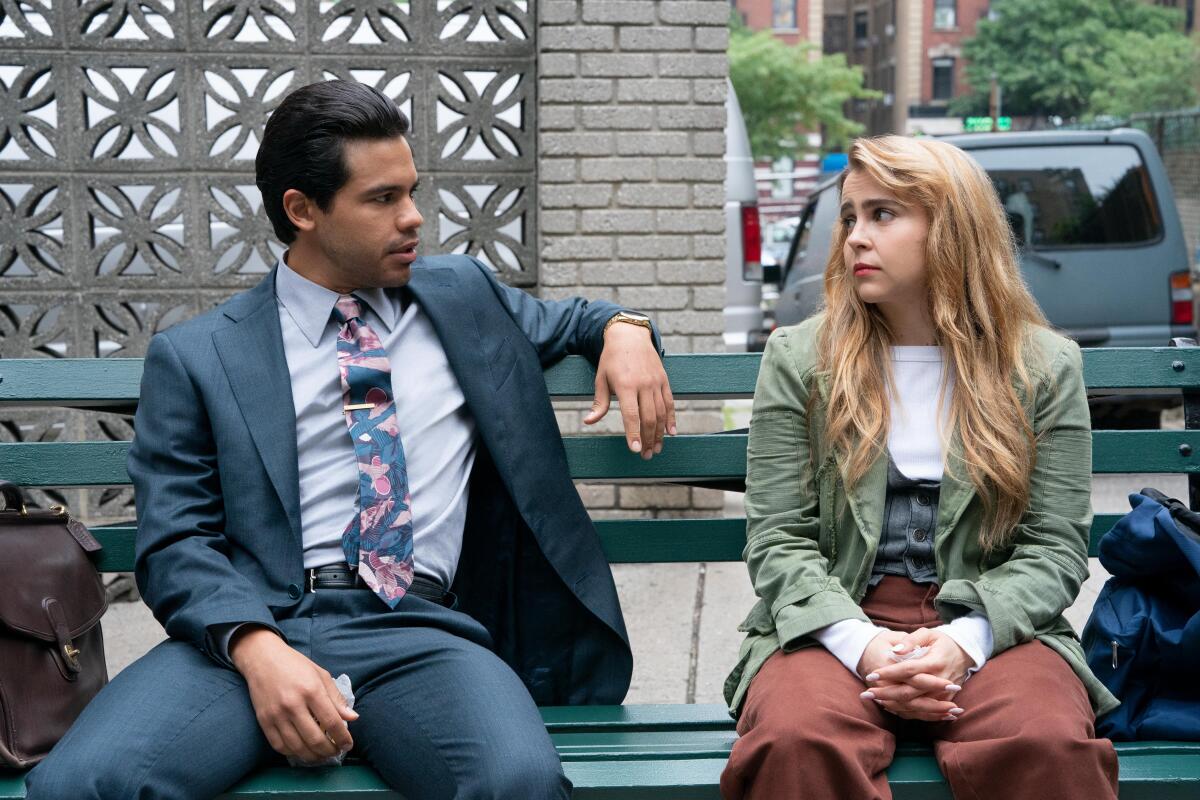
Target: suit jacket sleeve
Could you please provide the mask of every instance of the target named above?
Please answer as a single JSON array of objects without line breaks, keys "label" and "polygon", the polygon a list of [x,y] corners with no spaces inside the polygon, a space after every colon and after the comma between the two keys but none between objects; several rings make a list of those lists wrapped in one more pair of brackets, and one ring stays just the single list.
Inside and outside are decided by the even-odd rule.
[{"label": "suit jacket sleeve", "polygon": [[[502,284],[485,264],[472,258],[473,263],[485,276],[494,292],[537,350],[541,364],[545,366],[554,363],[566,355],[583,355],[594,365],[598,364],[603,347],[604,328],[609,319],[624,309],[617,305],[606,301],[589,301],[579,297],[556,301],[540,300],[519,289]],[[655,349],[662,355],[663,349],[657,327],[652,327],[651,335]]]},{"label": "suit jacket sleeve", "polygon": [[250,581],[235,570],[229,558],[230,544],[224,535],[225,518],[215,444],[204,401],[169,337],[160,334],[152,339],[146,356],[133,442],[126,465],[135,489],[138,523],[134,572],[142,596],[171,637],[192,643],[219,663],[228,664],[220,648],[214,648],[207,628],[228,623],[256,622],[279,632],[272,614]]}]

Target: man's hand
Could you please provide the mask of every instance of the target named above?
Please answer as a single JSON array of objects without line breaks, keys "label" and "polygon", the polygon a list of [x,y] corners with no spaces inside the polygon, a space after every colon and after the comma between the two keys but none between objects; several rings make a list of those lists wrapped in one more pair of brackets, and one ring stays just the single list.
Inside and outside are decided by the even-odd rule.
[{"label": "man's hand", "polygon": [[604,344],[595,379],[595,397],[591,411],[584,419],[584,424],[593,425],[607,414],[612,393],[616,395],[619,403],[627,442],[629,449],[647,459],[662,451],[663,433],[677,434],[673,398],[661,359],[654,347],[650,332],[641,326],[618,322],[609,326],[604,335]]},{"label": "man's hand", "polygon": [[247,682],[257,720],[273,749],[286,756],[293,756],[307,763],[318,763],[348,750],[354,745],[346,723],[358,719],[358,714],[347,707],[330,674],[284,642],[274,631],[258,626],[238,630],[229,646],[229,657]]},{"label": "man's hand", "polygon": [[929,651],[922,656],[904,661],[873,667],[865,679],[870,688],[867,693],[885,709],[905,718],[929,721],[951,721],[963,712],[952,699],[975,662],[952,638],[937,630],[923,628],[904,637],[896,646],[896,653],[908,652],[915,647],[928,647]]}]

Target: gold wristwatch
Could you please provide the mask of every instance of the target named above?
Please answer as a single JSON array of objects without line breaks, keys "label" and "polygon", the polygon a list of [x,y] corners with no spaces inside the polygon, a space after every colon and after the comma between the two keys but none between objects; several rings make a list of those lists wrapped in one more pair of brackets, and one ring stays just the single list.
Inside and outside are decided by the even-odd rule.
[{"label": "gold wristwatch", "polygon": [[653,330],[650,319],[647,315],[636,312],[620,311],[609,319],[604,328],[604,334],[615,323],[621,322],[635,325],[643,327],[652,333]]}]

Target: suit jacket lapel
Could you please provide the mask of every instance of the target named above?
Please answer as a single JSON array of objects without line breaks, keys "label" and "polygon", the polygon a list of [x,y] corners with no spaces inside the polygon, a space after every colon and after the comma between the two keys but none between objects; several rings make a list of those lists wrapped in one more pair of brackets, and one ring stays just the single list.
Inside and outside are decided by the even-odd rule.
[{"label": "suit jacket lapel", "polygon": [[301,536],[295,411],[274,290],[275,271],[273,270],[259,285],[230,304],[224,314],[236,323],[213,333],[214,343],[236,400],[264,466],[280,499],[289,523],[299,543]]},{"label": "suit jacket lapel", "polygon": [[488,425],[491,415],[484,413],[493,400],[481,334],[473,304],[464,300],[457,276],[452,269],[413,267],[411,280],[408,285],[422,310],[430,319],[452,370],[481,431]]}]

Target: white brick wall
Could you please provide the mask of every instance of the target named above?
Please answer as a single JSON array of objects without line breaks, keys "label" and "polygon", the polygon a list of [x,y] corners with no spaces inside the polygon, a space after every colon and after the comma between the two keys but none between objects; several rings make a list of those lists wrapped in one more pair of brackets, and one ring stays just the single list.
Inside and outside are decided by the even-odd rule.
[{"label": "white brick wall", "polygon": [[[659,326],[669,353],[721,351],[724,268],[724,134],[729,4],[726,0],[544,0],[540,4],[538,97],[541,254],[539,295],[547,299],[579,295],[606,299],[649,313]],[[616,516],[677,515],[720,506],[720,494],[678,487],[627,487],[581,486],[587,504]],[[718,404],[694,403],[679,409],[680,433],[711,432],[722,428]],[[563,432],[579,432],[586,405],[562,403],[557,414]],[[615,408],[601,425],[605,432],[620,433],[620,419]]]}]

